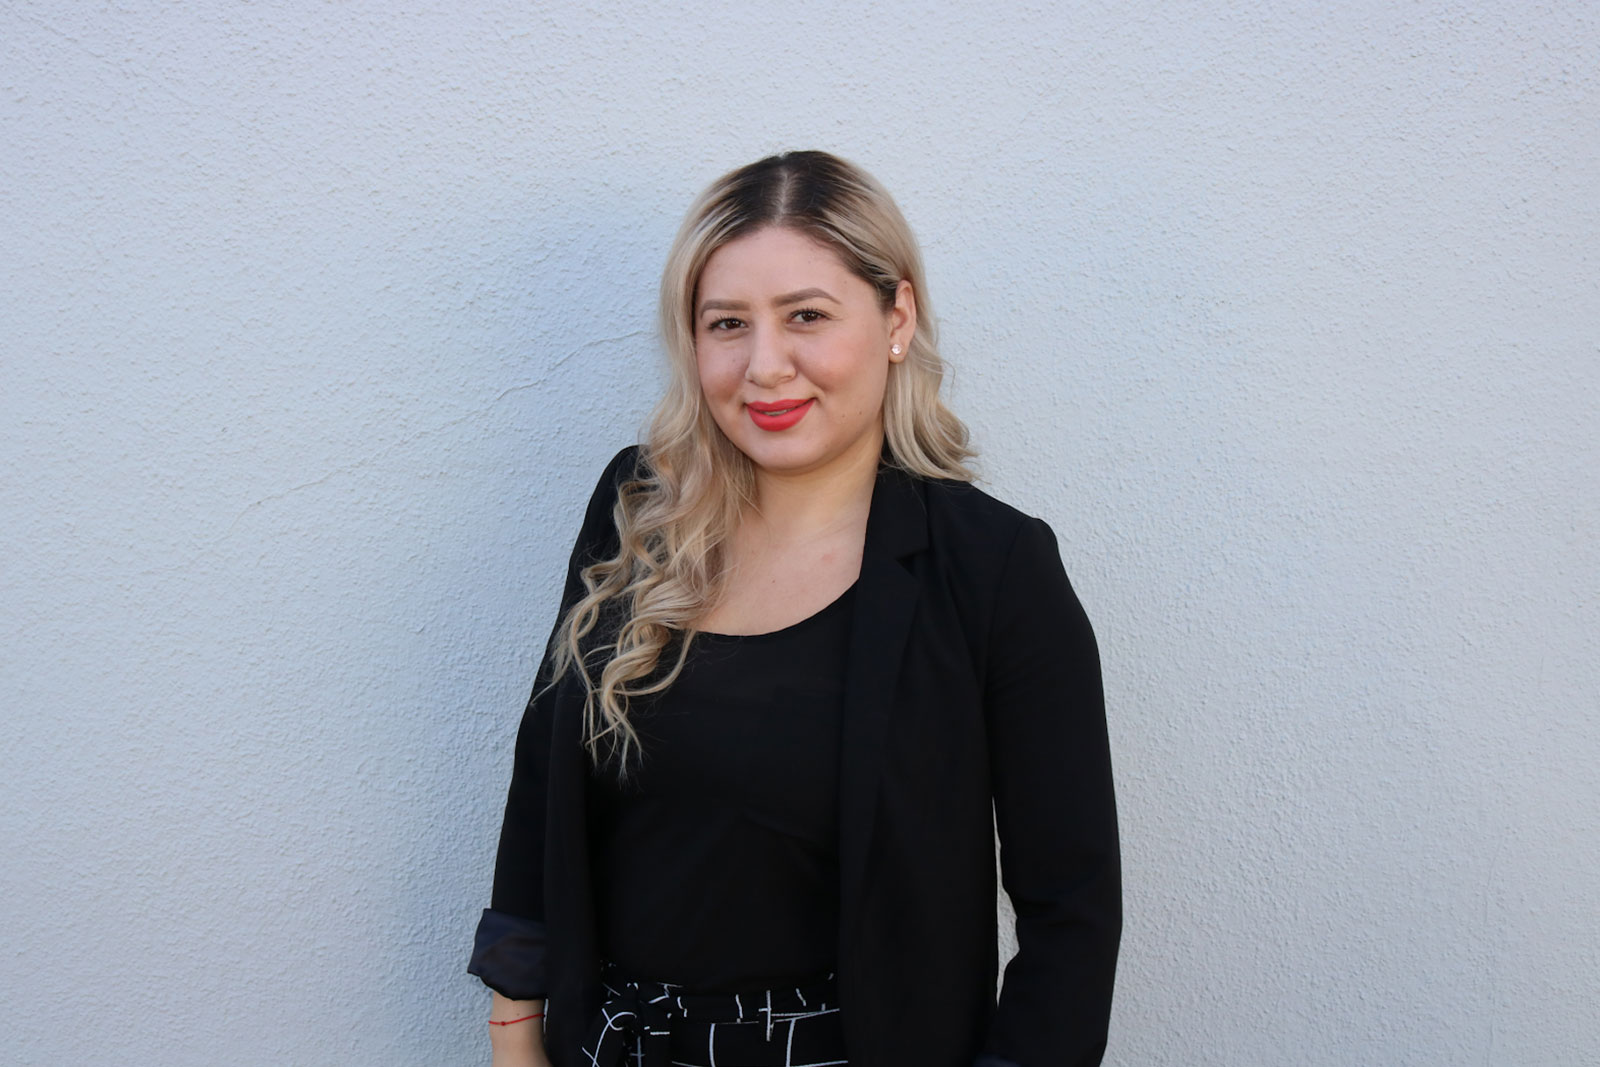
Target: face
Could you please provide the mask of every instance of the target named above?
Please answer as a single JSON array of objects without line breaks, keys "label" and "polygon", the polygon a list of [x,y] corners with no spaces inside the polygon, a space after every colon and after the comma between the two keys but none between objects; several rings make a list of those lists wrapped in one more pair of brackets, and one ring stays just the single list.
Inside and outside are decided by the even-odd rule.
[{"label": "face", "polygon": [[766,474],[805,475],[875,466],[882,441],[882,410],[889,365],[904,359],[915,327],[915,305],[909,282],[901,281],[894,306],[885,311],[873,286],[850,271],[832,249],[793,229],[769,227],[728,242],[710,256],[699,279],[695,308],[695,351],[701,390],[721,431]]}]

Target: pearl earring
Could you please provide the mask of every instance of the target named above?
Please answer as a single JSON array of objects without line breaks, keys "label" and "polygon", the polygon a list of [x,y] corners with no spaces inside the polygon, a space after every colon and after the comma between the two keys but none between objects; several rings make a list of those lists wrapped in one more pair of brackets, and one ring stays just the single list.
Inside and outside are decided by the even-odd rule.
[{"label": "pearl earring", "polygon": [[900,344],[893,344],[891,347],[891,353],[896,356],[900,355],[902,350]]}]

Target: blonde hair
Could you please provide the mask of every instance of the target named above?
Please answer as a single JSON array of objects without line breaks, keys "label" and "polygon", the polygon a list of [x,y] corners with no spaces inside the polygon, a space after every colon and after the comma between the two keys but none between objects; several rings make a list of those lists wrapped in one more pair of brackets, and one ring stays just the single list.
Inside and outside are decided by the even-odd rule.
[{"label": "blonde hair", "polygon": [[[621,541],[617,554],[581,570],[586,594],[568,610],[555,631],[554,679],[575,668],[585,684],[585,740],[596,765],[615,755],[620,776],[641,742],[628,716],[629,699],[663,691],[678,678],[693,635],[692,624],[716,603],[724,585],[724,547],[754,495],[754,466],[721,432],[704,401],[696,365],[693,306],[700,275],[713,252],[734,239],[770,226],[789,227],[833,249],[849,270],[874,286],[884,311],[892,307],[900,281],[911,282],[918,320],[906,358],[890,365],[883,408],[885,463],[922,477],[970,481],[968,431],[938,396],[944,372],[917,242],[889,193],[861,168],[823,151],[799,151],[774,155],[733,171],[714,182],[692,205],[667,257],[660,289],[659,327],[670,364],[670,383],[654,414],[638,472],[624,477],[612,516]],[[662,670],[663,654],[677,638],[678,647],[669,668]],[[598,643],[584,647],[598,625]]]}]

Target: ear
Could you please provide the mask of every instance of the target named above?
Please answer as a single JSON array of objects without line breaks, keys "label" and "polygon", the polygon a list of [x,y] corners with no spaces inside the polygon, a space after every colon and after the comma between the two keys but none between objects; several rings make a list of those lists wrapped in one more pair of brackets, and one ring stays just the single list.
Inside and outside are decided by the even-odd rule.
[{"label": "ear", "polygon": [[[889,333],[888,343],[891,348],[889,358],[891,362],[902,362],[908,354],[917,323],[917,314],[915,293],[909,280],[903,279],[898,283],[894,302],[887,314]],[[899,355],[892,351],[894,344],[900,347]]]}]

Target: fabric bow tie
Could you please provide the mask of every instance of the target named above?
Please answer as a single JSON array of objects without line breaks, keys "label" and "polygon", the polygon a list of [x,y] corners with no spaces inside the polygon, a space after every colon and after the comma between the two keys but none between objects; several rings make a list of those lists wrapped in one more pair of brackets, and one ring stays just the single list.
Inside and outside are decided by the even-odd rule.
[{"label": "fabric bow tie", "polygon": [[643,1061],[634,1067],[670,1067],[670,1039],[675,1019],[709,1023],[763,1022],[767,1041],[772,1040],[774,1023],[825,1007],[829,1001],[836,1003],[831,974],[821,983],[758,993],[691,994],[680,992],[682,987],[654,981],[625,980],[613,975],[604,981],[606,996],[583,1047],[589,1067],[623,1067],[638,1040]]}]

